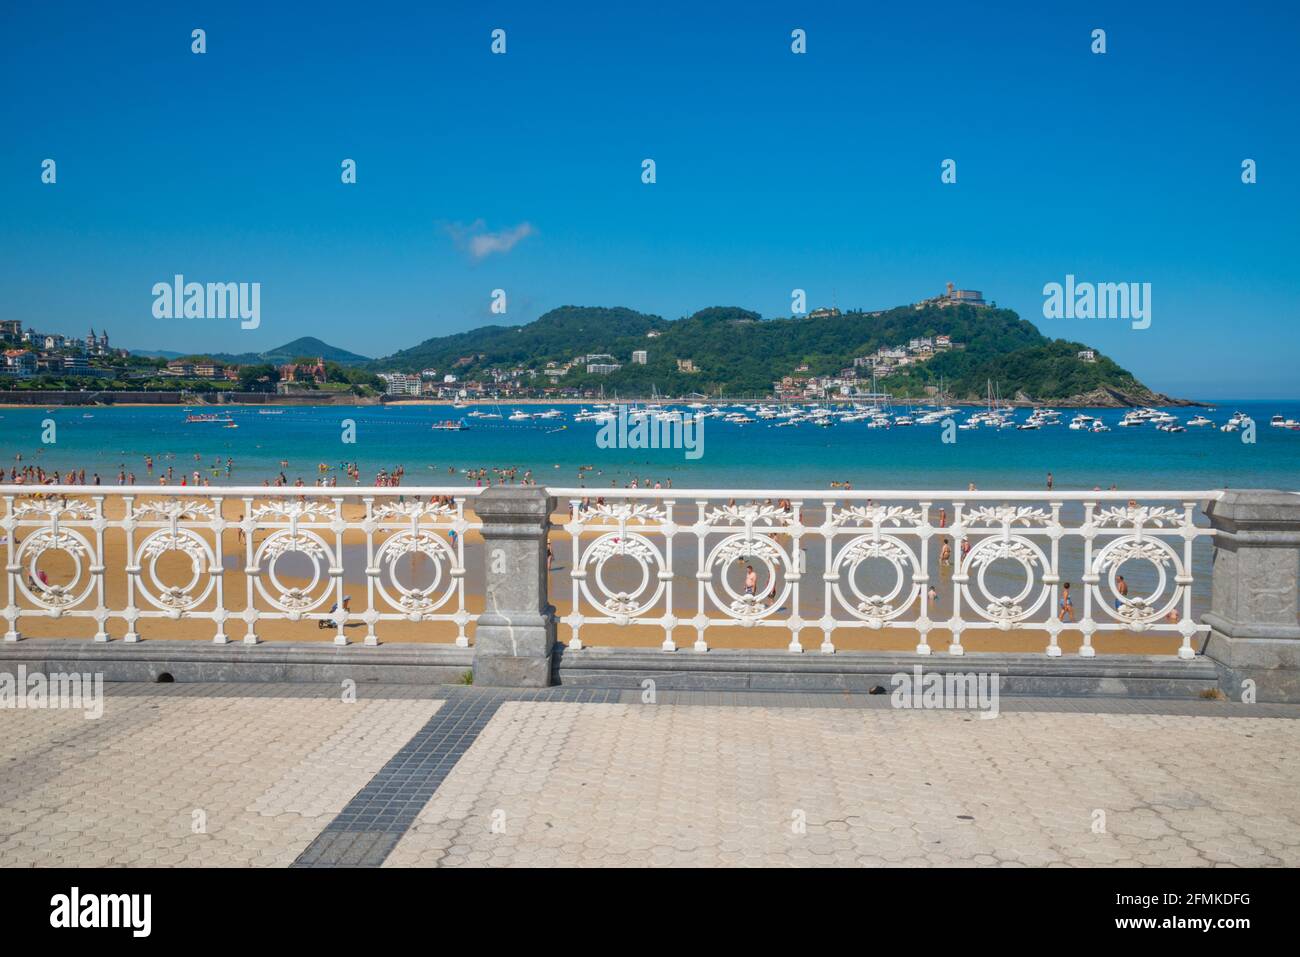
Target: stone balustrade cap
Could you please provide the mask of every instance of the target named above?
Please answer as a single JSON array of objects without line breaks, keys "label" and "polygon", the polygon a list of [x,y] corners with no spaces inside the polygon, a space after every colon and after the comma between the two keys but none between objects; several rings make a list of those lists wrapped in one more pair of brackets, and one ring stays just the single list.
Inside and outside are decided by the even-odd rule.
[{"label": "stone balustrade cap", "polygon": [[483,521],[508,522],[523,519],[541,519],[550,516],[551,500],[544,488],[528,486],[497,486],[486,490],[472,500],[471,508]]},{"label": "stone balustrade cap", "polygon": [[1204,508],[1204,513],[1216,527],[1253,529],[1262,528],[1300,527],[1300,494],[1275,490],[1227,490],[1221,497],[1209,501]]}]

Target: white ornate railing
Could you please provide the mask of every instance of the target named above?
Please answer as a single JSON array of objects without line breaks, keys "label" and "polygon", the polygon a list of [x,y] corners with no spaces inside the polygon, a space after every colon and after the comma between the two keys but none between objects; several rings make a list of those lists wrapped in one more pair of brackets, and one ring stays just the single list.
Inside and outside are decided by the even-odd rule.
[{"label": "white ornate railing", "polygon": [[[1180,634],[1179,657],[1193,658],[1192,637],[1205,628],[1193,618],[1194,544],[1214,537],[1198,509],[1221,492],[858,492],[566,489],[550,490],[567,505],[571,561],[570,648],[582,648],[582,627],[594,623],[658,626],[664,630],[663,650],[676,650],[675,629],[695,628],[694,650],[706,651],[708,628],[776,628],[790,631],[789,651],[802,651],[805,630],[821,631],[820,651],[832,653],[837,629],[906,629],[918,634],[917,654],[931,654],[929,635],[937,629],[949,633],[948,654],[963,655],[962,632],[977,628],[1046,632],[1046,655],[1061,656],[1060,635],[1074,631],[1081,635],[1080,656],[1094,657],[1093,636],[1100,632]],[[931,617],[930,584],[949,585],[942,618]],[[1001,561],[1018,568],[1024,585],[1007,587],[1008,574],[992,570]],[[1079,583],[1071,593],[1069,620],[1061,613],[1065,582]],[[872,561],[888,569],[883,585],[866,572]],[[1122,594],[1118,571],[1130,561],[1129,579]],[[753,567],[755,583],[746,588],[745,575]],[[943,539],[952,551],[944,562]]]},{"label": "white ornate railing", "polygon": [[[1208,581],[1207,545],[1214,535],[1199,509],[1220,492],[862,492],[564,489],[548,490],[568,516],[551,538],[569,546],[568,583],[552,578],[551,595],[571,601],[564,623],[571,648],[581,648],[586,625],[650,626],[663,630],[662,649],[675,651],[681,631],[694,631],[693,649],[706,652],[709,629],[750,628],[785,630],[790,651],[804,651],[807,632],[820,633],[819,650],[830,654],[848,631],[915,634],[917,654],[932,654],[931,635],[945,633],[948,654],[964,655],[963,633],[986,629],[1043,634],[1047,656],[1060,656],[1062,634],[1078,635],[1080,656],[1094,656],[1093,637],[1101,632],[1181,636],[1180,657],[1195,657],[1192,638],[1206,627],[1196,620]],[[321,621],[346,645],[348,623],[364,623],[364,644],[379,644],[381,622],[450,622],[459,647],[470,643],[465,534],[483,529],[471,510],[479,488],[62,487],[1,485],[7,640],[18,640],[23,618],[92,618],[95,640],[108,641],[110,620],[125,622],[124,640],[139,641],[142,621],[209,620],[216,642],[259,642],[259,621]],[[426,584],[403,582],[398,565],[417,557]],[[365,601],[344,610],[346,586],[365,577]],[[40,563],[63,552],[61,572],[47,576]],[[1060,615],[1065,582],[1073,583],[1069,621]]]},{"label": "white ornate railing", "polygon": [[[227,622],[243,620],[243,642],[258,643],[258,622],[316,620],[334,628],[336,644],[349,643],[344,630],[350,620],[366,624],[365,645],[379,644],[378,624],[383,621],[454,622],[457,646],[468,646],[466,627],[476,617],[467,611],[465,584],[465,533],[481,526],[465,517],[465,503],[480,490],[460,488],[308,488],[136,486],[113,487],[0,485],[5,556],[7,641],[21,637],[20,619],[33,616],[89,618],[97,622],[95,641],[109,641],[108,620],[125,620],[125,641],[140,641],[138,623],[143,619],[205,619],[214,623],[214,642],[228,643]],[[364,609],[345,609],[345,548],[363,549],[366,598]],[[412,555],[424,555],[432,582],[422,585],[401,582],[397,563]],[[70,557],[71,573],[57,582],[40,568],[42,557],[58,551]],[[188,567],[189,579],[167,584],[158,566],[171,557]],[[305,584],[283,582],[280,562],[293,554],[305,571]],[[111,601],[105,583],[109,573],[125,573],[124,598]],[[233,557],[242,557],[242,568],[227,568],[226,530],[239,530]],[[228,588],[230,577],[243,575],[243,589]]]}]

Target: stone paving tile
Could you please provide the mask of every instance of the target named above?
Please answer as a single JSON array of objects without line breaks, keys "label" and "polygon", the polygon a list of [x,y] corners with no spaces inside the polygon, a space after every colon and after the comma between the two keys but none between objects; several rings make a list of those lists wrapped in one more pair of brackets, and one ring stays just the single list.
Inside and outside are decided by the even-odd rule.
[{"label": "stone paving tile", "polygon": [[1300,723],[1282,719],[1167,716],[1158,714],[1006,713],[992,721],[957,712],[562,703],[507,701],[443,782],[384,865],[660,866],[1191,865],[1300,865]]},{"label": "stone paving tile", "polygon": [[[722,866],[1132,866],[1300,864],[1300,722],[1300,708],[1206,701],[1002,699],[1002,717],[987,722],[968,712],[903,712],[890,709],[888,696],[660,691],[657,705],[642,705],[640,691],[558,688],[521,692],[468,688],[359,685],[359,704],[342,705],[338,685],[109,685],[105,718],[91,722],[75,711],[0,711],[0,865],[109,865],[360,866],[416,864],[455,866]],[[192,827],[196,810],[207,816],[201,834]]]},{"label": "stone paving tile", "polygon": [[616,693],[602,690],[553,688],[533,691],[508,692],[499,690],[459,689],[451,693],[441,709],[413,736],[343,809],[293,863],[296,867],[380,866],[416,816],[493,717],[501,704],[513,697],[542,701],[608,701],[618,698]]},{"label": "stone paving tile", "polygon": [[437,708],[439,701],[364,700],[350,704],[341,701],[335,684],[332,698],[259,697],[171,695],[119,696],[107,691],[104,717],[92,721],[73,710],[19,710],[0,712],[0,866],[221,865],[287,865]]}]

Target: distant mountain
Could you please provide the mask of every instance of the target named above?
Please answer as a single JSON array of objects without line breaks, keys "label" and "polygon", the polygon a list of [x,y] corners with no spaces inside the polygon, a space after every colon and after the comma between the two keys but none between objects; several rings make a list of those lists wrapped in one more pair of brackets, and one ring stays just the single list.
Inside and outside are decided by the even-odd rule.
[{"label": "distant mountain", "polygon": [[[585,364],[578,364],[559,380],[561,385],[647,395],[655,388],[667,395],[771,393],[774,382],[786,376],[833,376],[882,347],[907,346],[912,339],[948,334],[960,346],[881,380],[881,387],[898,397],[923,396],[927,386],[943,386],[943,394],[953,400],[979,400],[992,380],[1005,398],[1063,403],[1091,396],[1101,404],[1154,404],[1171,400],[1148,389],[1129,372],[1098,352],[1092,362],[1079,358],[1083,343],[1048,338],[1012,310],[964,305],[948,307],[908,305],[873,314],[854,312],[831,316],[764,319],[758,314],[738,307],[711,307],[674,322],[626,308],[562,306],[527,324],[513,327],[491,326],[429,340],[368,365],[373,370],[455,372],[463,381],[485,378],[487,369],[521,366],[541,370],[549,361],[562,365],[589,354],[611,354],[623,368],[609,374],[587,374]],[[631,353],[646,350],[647,364],[631,364]],[[678,360],[691,360],[696,372],[680,371]]]},{"label": "distant mountain", "polygon": [[274,349],[259,353],[230,354],[226,353],[187,353],[164,351],[133,350],[131,354],[151,358],[175,359],[191,355],[203,355],[228,364],[246,365],[257,364],[270,364],[283,365],[302,357],[318,357],[344,365],[358,365],[371,362],[370,358],[330,345],[314,337],[302,337]]},{"label": "distant mountain", "polygon": [[164,359],[169,360],[184,357],[185,353],[176,352],[161,350],[129,350],[130,355],[146,358]]}]

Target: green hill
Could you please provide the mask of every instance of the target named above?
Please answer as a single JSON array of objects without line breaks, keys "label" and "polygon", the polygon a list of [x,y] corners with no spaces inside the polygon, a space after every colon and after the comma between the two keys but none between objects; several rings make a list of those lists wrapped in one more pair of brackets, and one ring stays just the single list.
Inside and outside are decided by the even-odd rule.
[{"label": "green hill", "polygon": [[550,360],[567,361],[578,355],[604,352],[619,355],[626,361],[631,348],[643,348],[647,331],[666,330],[674,325],[659,317],[643,314],[630,309],[565,306],[550,311],[531,323],[519,326],[488,326],[462,333],[429,339],[416,346],[370,364],[375,370],[418,371],[424,368],[447,370],[461,357],[475,357],[474,363],[464,368],[475,370],[492,366],[523,364],[536,366]]},{"label": "green hill", "polygon": [[371,361],[369,358],[331,345],[315,337],[302,337],[260,355],[261,361],[265,362],[286,363],[301,357],[318,357],[344,365],[365,363]]},{"label": "green hill", "polygon": [[[673,322],[625,308],[559,307],[529,324],[513,327],[491,326],[449,336],[437,337],[369,365],[372,369],[415,371],[426,368],[455,372],[464,380],[483,379],[488,368],[543,368],[547,362],[566,363],[588,354],[610,353],[623,367],[610,375],[587,374],[585,364],[576,366],[558,381],[560,385],[648,395],[654,387],[662,394],[768,394],[782,376],[832,376],[882,347],[906,346],[911,339],[945,334],[964,348],[943,352],[880,381],[881,387],[900,397],[925,395],[925,387],[943,384],[944,394],[955,400],[983,398],[990,379],[998,384],[1002,396],[1056,402],[1091,394],[1102,404],[1151,403],[1167,399],[1148,390],[1129,372],[1098,352],[1095,363],[1082,361],[1077,354],[1086,344],[1046,337],[1011,310],[961,305],[947,308],[902,306],[874,315],[858,312],[815,318],[762,319],[757,313],[735,307],[712,307]],[[630,364],[633,350],[647,351],[646,365]],[[677,360],[692,360],[696,372],[679,372]]]}]

